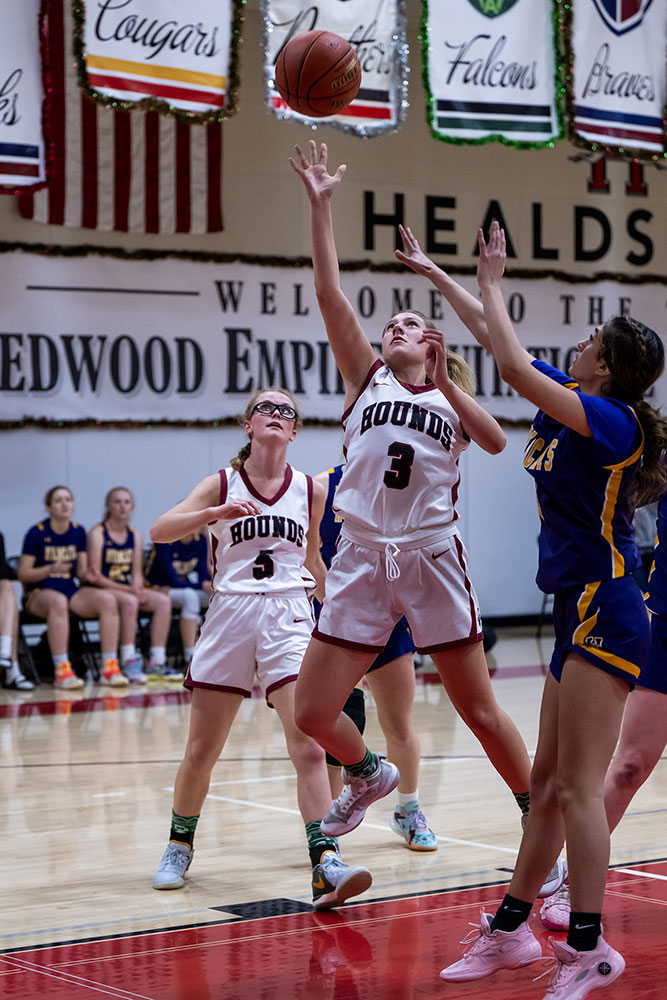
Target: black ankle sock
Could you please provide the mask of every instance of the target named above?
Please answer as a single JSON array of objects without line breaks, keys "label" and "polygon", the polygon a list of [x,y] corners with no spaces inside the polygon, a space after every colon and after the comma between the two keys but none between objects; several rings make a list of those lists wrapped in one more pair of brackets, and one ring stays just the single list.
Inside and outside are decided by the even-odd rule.
[{"label": "black ankle sock", "polygon": [[514,932],[521,924],[527,920],[533,904],[516,898],[509,894],[506,894],[490,925],[491,932],[498,930],[506,932]]},{"label": "black ankle sock", "polygon": [[577,912],[571,911],[567,941],[568,945],[578,951],[591,951],[595,949],[601,932],[601,913]]}]

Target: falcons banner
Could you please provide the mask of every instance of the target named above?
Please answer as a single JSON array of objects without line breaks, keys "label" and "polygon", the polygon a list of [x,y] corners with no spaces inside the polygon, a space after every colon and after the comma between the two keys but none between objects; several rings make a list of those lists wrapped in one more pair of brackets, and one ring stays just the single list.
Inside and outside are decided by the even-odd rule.
[{"label": "falcons banner", "polygon": [[667,67],[665,57],[667,42],[667,5],[664,0],[578,0],[573,6],[573,118],[571,124],[572,139],[599,149],[600,145],[613,147],[624,153],[661,154],[665,148],[663,110],[667,96]]},{"label": "falcons banner", "polygon": [[0,4],[0,192],[28,191],[43,183],[46,177],[44,147],[42,136],[42,111],[43,95],[40,50],[40,30],[39,21],[41,0],[23,0],[18,6],[7,2]]},{"label": "falcons banner", "polygon": [[[362,136],[371,136],[394,129],[403,120],[407,85],[407,51],[404,0],[323,0],[307,5],[297,0],[262,0],[265,25],[265,67],[268,105],[278,117],[313,124],[328,124]],[[286,44],[296,36],[313,30],[325,30],[338,35],[349,41],[359,57],[362,73],[361,87],[355,99],[339,114],[324,118],[310,118],[292,110],[281,97],[275,85],[275,67],[278,56]]]},{"label": "falcons banner", "polygon": [[422,33],[424,73],[428,94],[428,119],[434,136],[444,141],[470,143],[494,140],[521,147],[538,147],[559,138],[561,131],[556,105],[556,58],[552,0],[447,0],[424,0],[426,31]]},{"label": "falcons banner", "polygon": [[185,4],[180,0],[100,0],[83,5],[84,20],[83,33],[86,84],[93,94],[128,104],[142,101],[157,102],[166,111],[178,110],[194,115],[229,109],[229,77],[237,35],[233,30],[234,14],[238,4],[231,0],[190,0]]}]

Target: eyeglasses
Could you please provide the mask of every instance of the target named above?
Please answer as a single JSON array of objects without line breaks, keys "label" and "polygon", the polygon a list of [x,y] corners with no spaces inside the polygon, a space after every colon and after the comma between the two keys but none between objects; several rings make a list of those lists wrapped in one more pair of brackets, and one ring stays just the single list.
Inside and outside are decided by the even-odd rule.
[{"label": "eyeglasses", "polygon": [[287,419],[296,420],[297,416],[297,412],[294,407],[287,404],[280,404],[269,401],[261,401],[252,407],[252,413],[257,412],[264,415],[271,416],[277,411],[283,417]]}]

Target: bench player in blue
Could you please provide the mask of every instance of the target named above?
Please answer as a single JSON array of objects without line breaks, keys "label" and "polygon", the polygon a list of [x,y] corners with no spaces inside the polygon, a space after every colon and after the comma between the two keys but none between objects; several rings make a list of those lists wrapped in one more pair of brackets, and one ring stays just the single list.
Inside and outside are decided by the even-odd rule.
[{"label": "bench player in blue", "polygon": [[201,617],[201,609],[207,607],[212,593],[209,565],[208,541],[204,533],[194,532],[172,543],[154,543],[146,560],[145,575],[148,585],[159,589],[169,596],[172,608],[180,609],[180,631],[186,663],[191,661]]}]

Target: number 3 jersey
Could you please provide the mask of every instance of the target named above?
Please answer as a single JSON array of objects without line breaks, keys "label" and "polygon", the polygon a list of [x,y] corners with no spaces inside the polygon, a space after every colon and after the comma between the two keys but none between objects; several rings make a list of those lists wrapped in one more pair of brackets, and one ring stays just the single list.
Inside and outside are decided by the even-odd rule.
[{"label": "number 3 jersey", "polygon": [[236,500],[253,501],[261,508],[262,514],[218,521],[208,526],[212,545],[213,573],[213,586],[216,591],[227,594],[260,593],[303,594],[305,589],[314,587],[315,581],[305,568],[304,563],[312,504],[313,485],[311,477],[287,465],[282,486],[272,498],[263,497],[255,488],[243,468],[239,471],[229,468],[220,471],[220,504]]},{"label": "number 3 jersey", "polygon": [[401,383],[379,359],[371,369],[365,385],[353,405],[343,414],[345,466],[333,507],[344,519],[343,533],[359,542],[389,540],[398,543],[425,540],[456,520],[456,503],[460,478],[458,463],[460,454],[469,444],[456,413],[443,394],[433,385],[412,386]]}]

